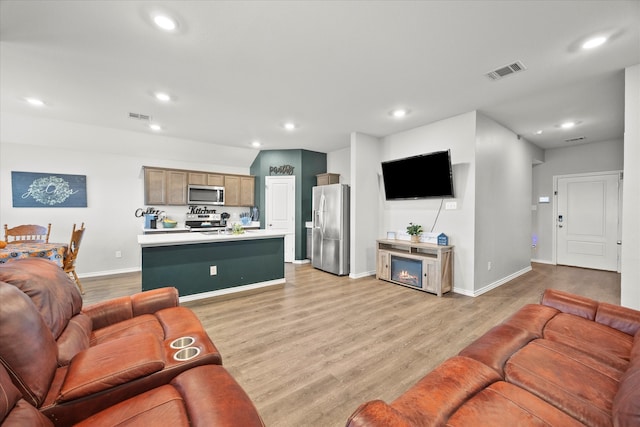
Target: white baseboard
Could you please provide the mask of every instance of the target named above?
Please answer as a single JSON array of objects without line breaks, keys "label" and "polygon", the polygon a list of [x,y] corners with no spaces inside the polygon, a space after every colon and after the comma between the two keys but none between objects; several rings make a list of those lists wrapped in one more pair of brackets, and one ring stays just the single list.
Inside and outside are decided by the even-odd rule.
[{"label": "white baseboard", "polygon": [[262,288],[286,283],[286,278],[278,279],[239,286],[206,292],[179,297],[179,301],[180,303],[224,295]]},{"label": "white baseboard", "polygon": [[301,260],[295,260],[291,263],[296,264],[306,264],[312,262],[308,259],[303,259]]},{"label": "white baseboard", "polygon": [[510,281],[532,270],[531,266],[527,267],[514,273],[496,281],[476,291],[471,291],[466,289],[462,289],[454,287],[452,290],[453,292],[467,296],[473,297],[477,297]]},{"label": "white baseboard", "polygon": [[106,276],[120,274],[137,272],[141,271],[141,267],[135,267],[133,268],[122,269],[116,270],[112,270],[97,272],[93,272],[78,274],[79,278],[88,278],[93,277]]},{"label": "white baseboard", "polygon": [[531,262],[544,264],[555,265],[557,265],[556,264],[549,260],[535,259],[531,259]]},{"label": "white baseboard", "polygon": [[353,279],[357,279],[370,276],[375,275],[375,271],[368,271],[370,272],[356,273],[351,273],[349,274],[349,278]]},{"label": "white baseboard", "polygon": [[476,297],[483,294],[504,284],[532,270],[531,266],[527,267],[490,284],[474,292],[472,296]]}]

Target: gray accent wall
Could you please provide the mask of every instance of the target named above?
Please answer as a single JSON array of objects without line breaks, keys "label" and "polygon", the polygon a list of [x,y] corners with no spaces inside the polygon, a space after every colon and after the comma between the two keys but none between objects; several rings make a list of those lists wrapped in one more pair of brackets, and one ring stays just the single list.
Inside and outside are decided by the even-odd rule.
[{"label": "gray accent wall", "polygon": [[306,150],[263,150],[258,154],[250,168],[250,174],[255,176],[255,197],[256,203],[260,210],[260,218],[261,228],[265,228],[264,218],[265,198],[265,176],[271,176],[270,168],[286,165],[294,166],[294,175],[296,179],[295,246],[295,260],[304,260],[306,256],[306,241],[307,237],[305,222],[311,220],[311,199],[312,187],[316,185],[316,174],[326,173],[326,153],[315,152]]},{"label": "gray accent wall", "polygon": [[[571,147],[545,150],[544,157],[544,162],[533,167],[533,189],[531,203],[535,210],[532,210],[532,225],[531,230],[532,236],[535,240],[535,247],[531,246],[531,259],[538,262],[553,263],[553,229],[555,225],[553,214],[554,193],[553,182],[553,176],[608,171],[623,170],[624,146],[622,139],[610,141],[582,144]],[[539,203],[539,196],[550,197],[550,203]]]}]

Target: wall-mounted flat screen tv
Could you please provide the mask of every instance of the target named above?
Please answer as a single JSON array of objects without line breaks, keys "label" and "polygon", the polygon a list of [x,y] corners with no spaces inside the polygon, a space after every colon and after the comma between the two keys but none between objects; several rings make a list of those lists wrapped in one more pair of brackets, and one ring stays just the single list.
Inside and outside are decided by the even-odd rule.
[{"label": "wall-mounted flat screen tv", "polygon": [[382,171],[386,200],[392,200],[435,198],[454,198],[454,189],[450,150],[446,150],[389,161],[382,162]]}]

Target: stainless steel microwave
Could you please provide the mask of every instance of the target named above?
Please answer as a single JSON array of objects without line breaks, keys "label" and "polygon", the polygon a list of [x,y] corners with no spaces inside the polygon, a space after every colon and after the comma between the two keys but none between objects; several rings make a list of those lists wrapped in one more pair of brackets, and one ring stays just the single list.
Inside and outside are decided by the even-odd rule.
[{"label": "stainless steel microwave", "polygon": [[189,205],[224,205],[224,187],[216,186],[194,185],[188,185],[187,201]]}]

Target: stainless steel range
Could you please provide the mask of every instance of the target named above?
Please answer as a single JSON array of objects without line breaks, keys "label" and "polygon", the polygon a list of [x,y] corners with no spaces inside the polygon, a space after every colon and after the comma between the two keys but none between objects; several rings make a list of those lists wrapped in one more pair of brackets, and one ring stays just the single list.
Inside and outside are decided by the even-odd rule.
[{"label": "stainless steel range", "polygon": [[224,227],[221,213],[212,213],[187,213],[186,218],[185,224],[187,228],[190,228],[190,231],[199,231],[216,228]]}]

